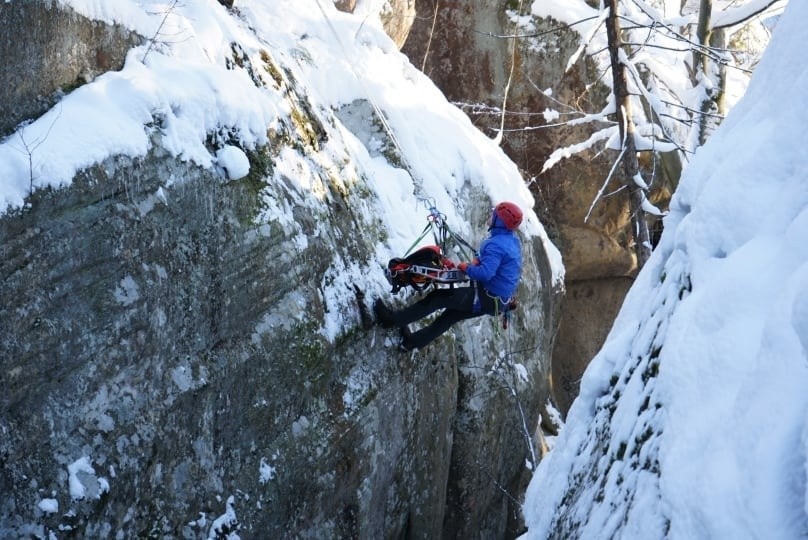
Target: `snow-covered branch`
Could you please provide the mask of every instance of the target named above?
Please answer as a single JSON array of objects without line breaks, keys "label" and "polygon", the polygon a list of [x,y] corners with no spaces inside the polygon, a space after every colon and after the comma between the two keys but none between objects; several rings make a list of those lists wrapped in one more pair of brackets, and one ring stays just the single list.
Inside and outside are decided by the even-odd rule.
[{"label": "snow-covered branch", "polygon": [[563,159],[571,157],[576,154],[580,153],[591,148],[601,141],[608,140],[613,137],[618,128],[616,126],[599,130],[594,133],[585,141],[562,148],[556,149],[545,162],[541,172],[544,173]]},{"label": "snow-covered branch", "polygon": [[711,20],[711,25],[713,29],[725,28],[739,25],[744,23],[756,16],[768,12],[773,14],[783,10],[788,0],[753,0],[744,5],[730,8],[714,14]]}]

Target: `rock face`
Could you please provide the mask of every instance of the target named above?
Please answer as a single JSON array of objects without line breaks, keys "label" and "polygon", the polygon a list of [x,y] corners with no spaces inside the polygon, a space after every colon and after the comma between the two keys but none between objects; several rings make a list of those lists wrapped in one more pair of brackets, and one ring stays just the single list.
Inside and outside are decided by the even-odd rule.
[{"label": "rock face", "polygon": [[[400,48],[405,44],[416,15],[416,4],[415,0],[388,0],[382,4],[381,3],[379,16],[386,32],[396,44]],[[338,9],[349,13],[353,13],[357,4],[357,0],[336,0],[335,5]]]},{"label": "rock face", "polygon": [[[89,456],[98,475],[111,485],[110,493],[75,502],[61,496],[62,509],[76,509],[76,518],[56,517],[50,527],[66,524],[90,537],[104,537],[109,530],[137,535],[205,536],[208,527],[187,524],[200,516],[225,512],[217,497],[236,496],[235,510],[244,529],[273,535],[350,535],[359,530],[371,537],[395,530],[429,531],[440,527],[446,482],[432,482],[433,475],[446,475],[451,459],[451,423],[456,413],[457,361],[438,363],[393,356],[384,349],[380,332],[360,330],[329,345],[316,332],[324,307],[318,301],[317,289],[330,257],[355,257],[362,246],[354,244],[341,254],[332,248],[354,228],[352,211],[343,199],[330,201],[340,221],[331,223],[335,238],[315,240],[299,254],[280,226],[252,227],[250,211],[257,212],[255,187],[248,182],[225,185],[214,176],[153,155],[140,163],[116,162],[85,172],[84,180],[70,190],[36,197],[30,211],[3,220],[3,372],[4,494],[3,523],[23,525],[42,494],[63,493],[72,456]],[[160,192],[163,177],[184,176],[183,185]],[[313,226],[312,216],[299,215],[305,229]],[[406,524],[410,511],[422,516],[417,523]],[[260,470],[275,470],[263,484]],[[348,404],[344,395],[357,391]]]},{"label": "rock face", "polygon": [[0,58],[16,60],[0,62],[0,79],[4,84],[0,86],[0,137],[8,134],[19,122],[39,115],[51,107],[63,94],[104,72],[121,68],[126,53],[131,47],[141,42],[142,38],[118,26],[89,20],[52,0],[33,2],[0,2],[0,26],[3,30],[0,40]]},{"label": "rock face", "polygon": [[617,278],[610,279],[593,279],[576,281],[565,293],[564,306],[555,348],[553,354],[553,363],[552,367],[554,391],[559,407],[566,411],[578,393],[579,384],[586,363],[575,362],[578,359],[589,359],[594,358],[607,336],[610,327],[604,324],[596,325],[591,320],[614,320],[621,304],[633,282],[632,278],[623,278],[622,286]]},{"label": "rock face", "polygon": [[[579,35],[551,20],[532,19],[531,26],[516,26],[511,18],[519,4],[504,0],[463,1],[459,0],[422,0],[417,4],[418,14],[403,52],[433,80],[449,99],[465,110],[473,122],[489,136],[496,137],[503,121],[502,147],[529,180],[537,202],[536,209],[562,253],[566,271],[565,289],[575,300],[565,304],[552,365],[565,367],[553,370],[554,396],[564,414],[577,393],[577,381],[608,331],[626,292],[626,280],[636,272],[636,258],[632,250],[627,201],[617,195],[601,199],[587,215],[612,165],[610,157],[583,152],[542,173],[543,164],[554,150],[588,138],[584,129],[566,126],[547,129],[543,113],[547,109],[568,113],[574,111],[599,111],[605,102],[606,88],[588,84],[599,78],[585,57],[567,70],[567,61],[579,46]],[[536,37],[506,39],[515,35]],[[529,12],[529,2],[525,2],[524,11]],[[507,112],[502,119],[503,102]]]},{"label": "rock face", "polygon": [[[537,298],[536,307],[514,320],[508,335],[510,351],[531,351],[518,359],[525,369],[517,372],[487,318],[465,324],[420,352],[402,355],[384,344],[388,333],[371,325],[361,285],[344,281],[350,266],[380,272],[370,253],[387,232],[384,223],[358,210],[372,197],[361,170],[343,155],[330,162],[316,161],[317,198],[273,170],[281,152],[315,153],[328,138],[322,119],[305,101],[305,89],[285,78],[296,115],[263,147],[247,152],[251,174],[241,180],[176,159],[162,149],[159,129],[153,132],[153,149],[143,158],[112,157],[81,172],[68,189],[34,191],[24,208],[0,216],[0,517],[0,537],[46,536],[52,530],[86,538],[125,537],[210,538],[238,530],[242,537],[361,538],[514,537],[521,526],[518,497],[528,482],[529,437],[544,399],[559,293],[549,281],[549,262],[539,239],[524,243],[523,296]],[[477,218],[488,214],[488,196],[470,188],[462,204]],[[354,323],[332,340],[321,330],[333,313]],[[98,44],[85,33],[68,34],[70,50],[93,50]],[[74,16],[53,6],[41,12],[48,28]],[[57,81],[30,94],[51,95],[61,83]],[[340,295],[340,303],[330,305],[326,292]],[[269,64],[275,77],[284,78],[284,71]],[[3,58],[18,58],[20,49]]]}]

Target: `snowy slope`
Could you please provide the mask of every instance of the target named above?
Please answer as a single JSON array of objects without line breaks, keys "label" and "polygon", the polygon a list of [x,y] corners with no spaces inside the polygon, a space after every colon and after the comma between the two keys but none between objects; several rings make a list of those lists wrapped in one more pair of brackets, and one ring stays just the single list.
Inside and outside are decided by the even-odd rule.
[{"label": "snowy slope", "polygon": [[[232,11],[212,0],[169,3],[153,0],[119,0],[111,3],[88,0],[58,0],[89,18],[120,24],[149,38],[149,42],[131,52],[122,71],[106,73],[69,94],[46,114],[0,142],[0,213],[22,206],[29,190],[70,185],[76,172],[113,155],[143,156],[150,146],[149,127],[160,122],[163,145],[175,155],[205,167],[235,165],[243,173],[243,155],[212,155],[204,145],[210,133],[234,133],[241,148],[249,149],[267,143],[266,131],[276,125],[279,117],[292,115],[282,89],[273,88],[268,73],[256,74],[267,84],[261,88],[249,80],[253,74],[232,65],[240,53],[261,66],[263,50],[305,84],[307,99],[330,119],[362,170],[368,171],[379,205],[367,210],[396,225],[379,259],[403,252],[423,228],[430,204],[435,204],[459,233],[469,235],[481,225],[467,222],[464,208],[456,207],[459,190],[478,187],[495,201],[511,199],[529,211],[533,200],[517,169],[499,148],[475,129],[464,114],[446,101],[437,88],[405,59],[382,29],[378,18],[364,12],[351,15],[337,11],[330,0],[283,2],[240,0]],[[335,116],[335,111],[358,100],[368,100],[384,114],[404,163],[394,165],[373,152],[374,140],[361,140]],[[558,252],[549,241],[535,215],[530,211],[521,231],[530,236],[540,236],[553,262],[556,283],[561,281],[563,270]],[[290,158],[288,171],[300,165]],[[425,219],[412,219],[414,211]]]},{"label": "snowy slope", "polygon": [[808,536],[808,499],[806,495],[806,464],[808,456],[808,156],[804,132],[808,121],[808,62],[805,57],[807,2],[790,2],[747,93],[689,167],[674,198],[661,242],[634,285],[603,348],[591,363],[556,447],[539,466],[527,493],[524,510],[529,530],[523,538],[666,538],[683,539],[740,538],[793,539]]}]

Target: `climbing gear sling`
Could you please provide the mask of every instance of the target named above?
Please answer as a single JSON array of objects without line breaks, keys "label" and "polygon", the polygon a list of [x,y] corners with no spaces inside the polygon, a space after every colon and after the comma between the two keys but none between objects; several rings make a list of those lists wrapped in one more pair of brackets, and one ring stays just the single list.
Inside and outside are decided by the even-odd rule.
[{"label": "climbing gear sling", "polygon": [[[384,273],[392,288],[392,293],[397,293],[402,287],[411,286],[420,292],[431,285],[442,284],[451,284],[469,281],[465,273],[455,267],[454,263],[445,255],[451,243],[458,247],[467,258],[464,248],[469,249],[476,254],[476,250],[466,241],[451,230],[446,222],[446,216],[433,205],[427,218],[428,222],[421,234],[410,247],[403,257],[394,258],[389,261]],[[422,241],[431,230],[435,244],[422,247],[411,253],[414,247]]]}]

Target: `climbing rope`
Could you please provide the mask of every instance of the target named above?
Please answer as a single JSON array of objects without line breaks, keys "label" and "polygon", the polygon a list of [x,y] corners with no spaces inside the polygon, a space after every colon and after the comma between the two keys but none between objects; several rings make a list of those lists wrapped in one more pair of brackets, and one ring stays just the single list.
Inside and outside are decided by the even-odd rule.
[{"label": "climbing rope", "polygon": [[[525,439],[525,443],[531,456],[531,464],[534,468],[538,463],[535,449],[530,432],[528,428],[526,415],[518,394],[517,385],[517,381],[511,381],[506,375],[506,367],[511,377],[518,379],[515,366],[511,356],[517,353],[511,352],[512,336],[512,331],[509,324],[505,332],[506,350],[505,354],[498,358],[491,369],[491,373],[496,374],[511,394],[514,399],[521,423],[521,430]],[[500,331],[495,322],[495,328],[494,333],[499,337]]]}]

